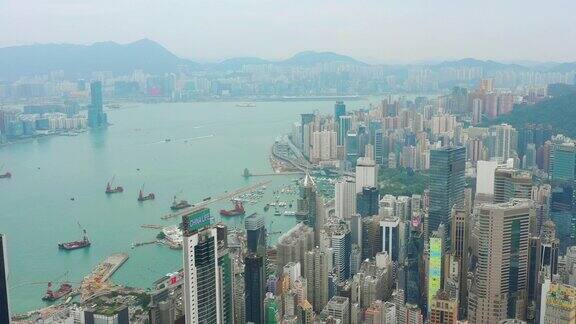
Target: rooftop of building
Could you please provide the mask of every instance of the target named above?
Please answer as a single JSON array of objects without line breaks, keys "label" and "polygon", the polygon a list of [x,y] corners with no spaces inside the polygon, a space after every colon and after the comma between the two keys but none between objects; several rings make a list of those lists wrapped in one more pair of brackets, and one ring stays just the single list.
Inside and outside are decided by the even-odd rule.
[{"label": "rooftop of building", "polygon": [[552,284],[547,296],[547,305],[550,305],[564,308],[568,308],[572,309],[576,308],[576,288],[571,286],[560,284]]}]

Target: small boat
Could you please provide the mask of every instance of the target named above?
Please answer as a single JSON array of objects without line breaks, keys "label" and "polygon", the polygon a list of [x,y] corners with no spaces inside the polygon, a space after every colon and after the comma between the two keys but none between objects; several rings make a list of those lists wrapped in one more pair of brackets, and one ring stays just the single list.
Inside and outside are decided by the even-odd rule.
[{"label": "small boat", "polygon": [[274,216],[280,216],[281,214],[280,210],[279,209],[275,209]]}]

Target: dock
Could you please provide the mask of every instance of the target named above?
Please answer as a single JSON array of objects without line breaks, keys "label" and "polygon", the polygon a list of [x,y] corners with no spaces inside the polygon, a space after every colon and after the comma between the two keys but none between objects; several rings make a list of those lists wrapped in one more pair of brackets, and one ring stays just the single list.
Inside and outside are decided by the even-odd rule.
[{"label": "dock", "polygon": [[266,181],[259,182],[253,185],[241,188],[224,194],[218,197],[212,198],[208,200],[203,200],[192,205],[195,207],[190,207],[182,210],[164,215],[161,218],[164,220],[183,216],[188,215],[196,211],[206,207],[211,204],[223,200],[232,198],[241,194],[245,192],[253,190],[271,183],[271,179]]},{"label": "dock", "polygon": [[115,286],[108,281],[113,274],[128,260],[129,256],[125,253],[116,253],[107,257],[104,261],[97,265],[89,275],[85,277],[81,284],[80,291],[82,300],[85,301],[102,292],[107,291]]}]

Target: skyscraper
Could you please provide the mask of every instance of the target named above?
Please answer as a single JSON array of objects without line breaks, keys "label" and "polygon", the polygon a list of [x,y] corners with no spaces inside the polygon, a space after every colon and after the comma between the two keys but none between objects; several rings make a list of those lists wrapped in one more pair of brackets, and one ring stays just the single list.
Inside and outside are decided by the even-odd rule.
[{"label": "skyscraper", "polygon": [[364,187],[378,187],[378,167],[372,159],[362,157],[357,160],[356,169],[356,193],[360,193]]},{"label": "skyscraper", "polygon": [[310,151],[312,132],[313,131],[310,127],[314,120],[315,116],[314,114],[308,114],[301,114],[301,137],[302,141],[301,146],[303,154],[307,157],[311,156],[310,155]]},{"label": "skyscraper", "polygon": [[224,242],[219,240],[218,243],[219,246],[218,251],[218,262],[219,278],[221,285],[220,299],[221,307],[220,306],[222,322],[225,323],[229,323],[233,322],[234,311],[233,290],[234,274],[232,260],[230,256],[230,252],[228,248],[224,246]]},{"label": "skyscraper", "polygon": [[337,144],[341,146],[345,146],[346,144],[346,139],[347,135],[351,128],[352,122],[352,118],[351,116],[343,115],[345,116],[340,116],[339,120]]},{"label": "skyscraper", "polygon": [[379,190],[375,187],[363,187],[360,193],[356,194],[357,198],[356,204],[357,208],[357,212],[363,217],[378,215],[379,213]]},{"label": "skyscraper", "polygon": [[245,226],[247,234],[247,240],[248,252],[257,253],[263,255],[266,251],[266,231],[264,218],[255,213],[245,218]]},{"label": "skyscraper", "polygon": [[452,211],[451,238],[451,252],[458,262],[458,314],[465,318],[467,311],[468,288],[467,271],[469,262],[468,257],[469,240],[470,236],[469,229],[469,213],[468,208],[463,205],[456,205]]},{"label": "skyscraper", "polygon": [[576,177],[576,145],[570,141],[564,141],[566,142],[554,143],[551,154],[552,163],[551,170],[552,179],[555,183],[562,182],[566,182],[573,183]]},{"label": "skyscraper", "polygon": [[525,319],[527,296],[529,241],[530,220],[535,212],[532,203],[528,200],[512,200],[507,203],[482,205],[478,212],[478,249],[477,262],[468,302],[468,318],[471,322],[480,323],[494,323],[507,318]]},{"label": "skyscraper", "polygon": [[464,203],[465,173],[465,162],[466,156],[464,147],[442,147],[430,151],[430,202],[428,231],[429,233],[437,229],[440,223],[449,224],[450,215],[453,205]]},{"label": "skyscraper", "polygon": [[222,324],[220,295],[221,287],[218,263],[217,229],[211,226],[212,221],[209,209],[203,208],[183,217],[183,245],[184,285],[183,296],[186,324],[207,323]]},{"label": "skyscraper", "polygon": [[342,102],[344,101],[337,101],[334,106],[334,118],[336,123],[339,123],[340,119],[340,117],[346,115],[346,105]]},{"label": "skyscraper", "polygon": [[330,234],[330,241],[332,249],[334,253],[334,269],[338,278],[340,282],[344,281],[350,278],[350,265],[351,243],[351,234],[349,229],[346,224],[341,223],[337,227],[333,228]]},{"label": "skyscraper", "polygon": [[424,292],[425,287],[423,278],[424,268],[423,256],[424,244],[424,236],[422,231],[421,220],[414,218],[409,226],[409,236],[406,248],[406,255],[404,267],[405,279],[405,285],[406,303],[416,305],[422,311],[425,305]]},{"label": "skyscraper", "polygon": [[314,181],[311,176],[307,173],[300,189],[300,197],[297,201],[297,208],[296,215],[298,219],[304,221],[304,223],[314,229],[315,242],[316,244],[319,240],[321,221],[322,216],[318,211],[318,206],[316,190],[316,186]]},{"label": "skyscraper", "polygon": [[264,300],[266,291],[265,278],[264,256],[253,253],[249,253],[245,260],[245,294],[246,320],[247,322],[251,322],[255,324],[264,324],[264,316],[265,312],[264,305]]},{"label": "skyscraper", "polygon": [[508,158],[513,157],[516,152],[517,147],[518,135],[517,131],[511,125],[505,124],[500,125],[490,126],[490,132],[495,139],[493,150],[491,156],[499,159],[504,163]]},{"label": "skyscraper", "polygon": [[494,181],[494,203],[499,203],[506,202],[513,198],[530,199],[532,190],[532,176],[531,172],[507,168],[498,168],[495,170]]},{"label": "skyscraper", "polygon": [[333,264],[332,253],[332,249],[321,249],[316,246],[313,250],[306,252],[306,259],[304,267],[304,273],[307,280],[308,287],[307,292],[307,296],[313,307],[316,312],[320,312],[329,300],[329,275]]},{"label": "skyscraper", "polygon": [[105,126],[108,124],[107,119],[107,115],[103,111],[102,88],[102,82],[98,81],[94,81],[90,83],[91,93],[91,103],[88,110],[88,126],[94,128]]},{"label": "skyscraper", "polygon": [[348,219],[356,213],[356,195],[355,182],[350,180],[341,180],[336,182],[335,187],[335,210],[336,216],[340,219]]},{"label": "skyscraper", "polygon": [[399,236],[399,224],[400,222],[398,217],[392,216],[381,221],[380,222],[381,233],[382,239],[382,251],[387,252],[393,262],[398,262],[399,256],[400,245]]},{"label": "skyscraper", "polygon": [[10,323],[11,320],[10,315],[9,307],[8,284],[8,268],[7,259],[6,238],[4,234],[0,234],[0,323]]}]

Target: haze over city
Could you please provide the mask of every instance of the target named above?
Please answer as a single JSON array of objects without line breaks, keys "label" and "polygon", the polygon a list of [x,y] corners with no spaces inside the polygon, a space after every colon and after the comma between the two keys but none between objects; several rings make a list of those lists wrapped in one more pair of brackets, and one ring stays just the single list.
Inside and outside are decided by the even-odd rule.
[{"label": "haze over city", "polygon": [[576,10],[576,2],[568,0],[543,1],[533,0],[437,1],[415,0],[402,1],[348,0],[324,1],[258,1],[254,0],[196,1],[160,1],[106,0],[100,1],[21,0],[0,2],[0,30],[7,31],[0,34],[0,47],[37,43],[63,43],[86,44],[105,41],[127,43],[143,38],[149,38],[157,41],[181,57],[201,61],[216,61],[237,56],[254,56],[266,59],[284,59],[298,52],[308,50],[337,52],[373,63],[409,63],[421,61],[456,59],[468,57],[509,61],[576,61],[576,43],[572,37],[576,32],[573,15]]},{"label": "haze over city", "polygon": [[244,0],[0,0],[0,324],[574,324],[576,319],[576,1],[467,0]]}]

